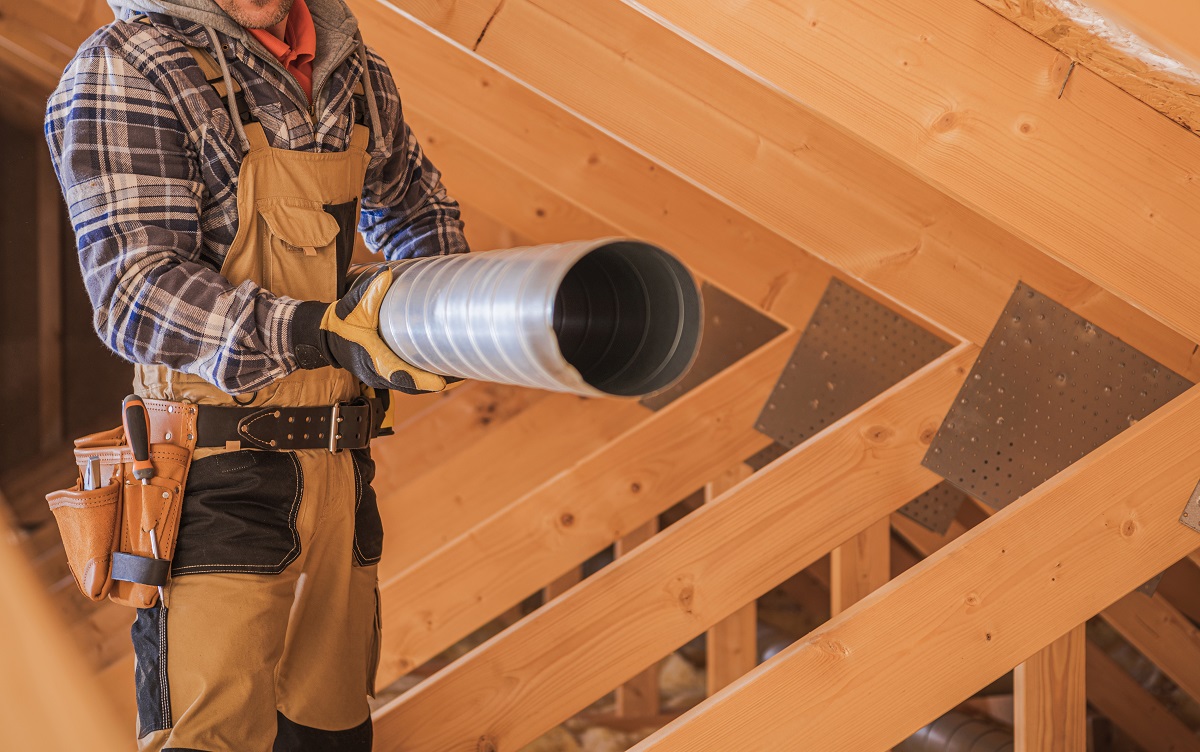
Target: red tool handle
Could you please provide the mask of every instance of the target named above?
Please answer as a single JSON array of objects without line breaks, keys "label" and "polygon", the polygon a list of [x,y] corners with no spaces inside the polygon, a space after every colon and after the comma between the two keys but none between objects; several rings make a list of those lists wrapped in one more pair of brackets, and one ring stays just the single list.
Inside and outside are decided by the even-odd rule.
[{"label": "red tool handle", "polygon": [[129,395],[122,402],[122,418],[125,435],[134,457],[133,476],[145,483],[154,476],[155,472],[150,459],[150,430],[148,412],[142,399],[136,395]]}]

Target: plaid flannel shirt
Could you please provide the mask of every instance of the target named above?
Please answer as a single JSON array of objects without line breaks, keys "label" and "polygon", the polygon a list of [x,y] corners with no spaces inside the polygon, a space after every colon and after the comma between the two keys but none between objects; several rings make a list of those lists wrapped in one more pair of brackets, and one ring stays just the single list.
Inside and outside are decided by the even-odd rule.
[{"label": "plaid flannel shirt", "polygon": [[[75,230],[84,282],[94,308],[94,325],[100,337],[115,353],[134,363],[159,364],[199,375],[228,393],[248,393],[297,369],[288,332],[297,301],[274,295],[249,281],[233,286],[218,273],[238,228],[236,198],[242,149],[225,106],[183,43],[208,48],[208,36],[198,23],[152,14],[153,25],[120,20],[97,31],[77,52],[48,103],[45,132]],[[399,96],[385,61],[372,52],[367,55],[383,133],[373,134],[359,229],[368,246],[390,260],[467,251],[457,204],[445,194],[440,177],[403,121]],[[354,116],[351,92],[361,76],[361,56],[353,49],[320,86],[312,119],[296,82],[254,42],[217,33],[232,74],[241,84],[249,107],[275,148],[323,152],[345,150]]]}]

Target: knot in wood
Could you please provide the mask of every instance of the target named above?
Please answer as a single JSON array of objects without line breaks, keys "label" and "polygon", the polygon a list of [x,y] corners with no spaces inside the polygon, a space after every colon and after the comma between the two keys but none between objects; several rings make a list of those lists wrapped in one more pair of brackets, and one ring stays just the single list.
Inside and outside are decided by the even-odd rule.
[{"label": "knot in wood", "polygon": [[689,573],[678,577],[671,581],[667,589],[685,613],[692,614],[695,595],[694,579]]},{"label": "knot in wood", "polygon": [[1138,527],[1136,522],[1131,519],[1127,519],[1121,526],[1121,534],[1125,537],[1132,537],[1137,531]]},{"label": "knot in wood", "polygon": [[849,648],[844,644],[834,639],[822,638],[819,643],[820,649],[829,654],[841,657],[845,657],[849,656],[850,652]]},{"label": "knot in wood", "polygon": [[477,752],[496,752],[496,746],[494,740],[486,735],[479,738],[477,745]]},{"label": "knot in wood", "polygon": [[868,440],[874,443],[884,443],[894,435],[894,430],[887,426],[872,426],[868,431]]},{"label": "knot in wood", "polygon": [[937,432],[935,428],[926,427],[919,435],[919,441],[923,444],[927,445],[931,444]]},{"label": "knot in wood", "polygon": [[641,484],[637,482],[633,482],[630,487],[631,493],[639,493],[642,489]]},{"label": "knot in wood", "polygon": [[981,599],[977,593],[971,592],[966,595],[964,602],[968,607],[976,607],[980,605]]},{"label": "knot in wood", "polygon": [[945,133],[957,127],[960,119],[960,114],[954,111],[949,111],[942,114],[933,124],[930,128],[936,133]]},{"label": "knot in wood", "polygon": [[569,513],[564,513],[560,518],[560,522],[562,526],[569,527],[573,525],[575,521],[573,514]]}]

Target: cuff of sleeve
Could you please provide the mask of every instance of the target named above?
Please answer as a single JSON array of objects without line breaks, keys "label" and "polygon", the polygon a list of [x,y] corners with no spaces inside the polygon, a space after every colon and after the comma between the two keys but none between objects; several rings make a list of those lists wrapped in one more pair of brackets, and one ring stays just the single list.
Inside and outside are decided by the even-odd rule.
[{"label": "cuff of sleeve", "polygon": [[329,351],[325,333],[320,325],[329,304],[307,300],[295,306],[288,329],[290,341],[289,351],[294,355],[299,368],[309,370],[333,365],[337,365]]}]

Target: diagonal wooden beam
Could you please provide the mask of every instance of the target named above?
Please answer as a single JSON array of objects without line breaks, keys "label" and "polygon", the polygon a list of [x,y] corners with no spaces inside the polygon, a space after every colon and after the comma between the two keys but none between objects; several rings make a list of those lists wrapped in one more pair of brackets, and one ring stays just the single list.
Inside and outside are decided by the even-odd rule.
[{"label": "diagonal wooden beam", "polygon": [[[658,243],[675,252],[704,278],[716,281],[734,296],[789,323],[803,325],[830,272],[830,267],[803,253],[791,243],[753,223],[712,196],[501,73],[489,65],[376,0],[350,0],[370,44],[388,59],[399,88],[404,92],[405,107],[493,156],[516,173],[529,177],[624,233]],[[438,82],[420,72],[429,60],[439,60]],[[457,177],[446,176],[451,188]],[[494,214],[511,223],[510,217]]]},{"label": "diagonal wooden beam", "polygon": [[1080,65],[1063,91],[1071,61],[978,3],[955,0],[835,0],[750,4],[734,0],[628,0],[648,14],[793,99],[1091,279],[1195,341],[1200,341],[1200,318],[1192,301],[1200,280],[1200,260],[1180,258],[1178,248],[1200,236],[1200,179],[1200,140]]},{"label": "diagonal wooden beam", "polygon": [[1200,631],[1182,614],[1160,596],[1149,598],[1138,592],[1134,592],[1117,601],[1103,611],[1102,616],[1115,630],[1157,666],[1194,700],[1200,701]]},{"label": "diagonal wooden beam", "polygon": [[405,119],[418,135],[424,149],[442,172],[448,189],[452,195],[479,207],[537,243],[561,242],[583,238],[597,238],[623,234],[617,226],[600,218],[578,202],[570,200],[554,189],[538,182],[499,158],[492,149],[462,138],[442,125],[437,117],[428,115],[419,108],[420,101],[413,101],[405,94]]},{"label": "diagonal wooden beam", "polygon": [[748,456],[771,442],[753,429],[755,420],[795,342],[789,334],[764,346],[523,497],[382,585],[384,636],[379,678],[384,684],[423,663],[526,596],[664,510],[711,477],[712,467],[736,454]]},{"label": "diagonal wooden beam", "polygon": [[[1086,671],[1087,699],[1131,737],[1152,742],[1155,746],[1153,752],[1163,752],[1189,750],[1200,746],[1200,739],[1186,746],[1172,746],[1181,737],[1178,730],[1187,728],[1123,672],[1094,643],[1087,645]],[[967,529],[956,520],[944,538],[932,533],[906,518],[894,514],[893,523],[898,533],[923,556],[927,557],[965,533]],[[986,515],[993,514],[993,509],[971,501],[973,511]],[[1163,735],[1153,738],[1145,735],[1146,730],[1160,725],[1164,728]],[[1136,592],[1126,597],[1133,609],[1137,609],[1137,599],[1148,600]],[[1108,614],[1114,607],[1110,607],[1100,615],[1111,622]],[[1153,649],[1157,641],[1151,641],[1151,650],[1161,656],[1163,651]],[[1131,620],[1141,621],[1134,610]],[[1113,676],[1114,671],[1120,672],[1120,676]]]},{"label": "diagonal wooden beam", "polygon": [[1195,101],[1200,92],[1200,50],[1193,42],[1180,44],[1174,42],[1195,38],[1190,32],[1200,21],[1195,4],[1160,0],[1090,0],[1086,4],[1058,0],[979,0],[982,4],[1053,46],[1070,59],[1078,62],[1159,112],[1195,132],[1200,132],[1200,110]]},{"label": "diagonal wooden beam", "polygon": [[433,751],[516,749],[802,568],[862,529],[933,485],[937,478],[918,463],[978,351],[963,344],[814,437],[715,502],[697,510],[628,557],[610,566],[376,714],[378,744],[381,750]]},{"label": "diagonal wooden beam", "polygon": [[1157,590],[1167,601],[1194,622],[1200,625],[1200,570],[1191,561],[1184,559],[1168,569]]},{"label": "diagonal wooden beam", "polygon": [[[380,473],[380,511],[391,550],[379,568],[381,581],[392,577],[599,448],[611,442],[651,413],[635,401],[585,399],[574,395],[548,394],[463,451],[456,451],[452,444],[438,461],[398,488],[389,488],[389,478],[404,478],[403,473],[391,476]],[[398,461],[404,462],[404,448],[422,439],[418,433],[397,447]]]},{"label": "diagonal wooden beam", "polygon": [[1086,647],[1086,670],[1087,698],[1090,703],[1133,739],[1147,752],[1200,752],[1200,739],[1181,721],[1153,697],[1097,645],[1089,642]]},{"label": "diagonal wooden beam", "polygon": [[[1197,534],[1178,523],[1179,512],[1195,484],[1200,447],[1186,440],[1200,416],[1200,389],[1193,388],[819,629],[743,679],[643,742],[636,750],[768,749],[779,738],[804,738],[810,748],[826,750],[878,749],[896,743],[1193,549]],[[865,702],[885,695],[888,703],[874,703],[871,724],[853,723]]]},{"label": "diagonal wooden beam", "polygon": [[[1200,633],[1161,593],[1150,599],[1138,592],[1132,592],[1101,611],[1098,615],[1176,682],[1190,696],[1197,698],[1196,692],[1200,691]],[[918,550],[928,556],[943,545],[963,534],[966,530],[958,522],[954,524],[944,540],[936,542],[909,521],[899,524],[897,528]],[[988,506],[971,500],[972,507],[986,515],[995,513]]]},{"label": "diagonal wooden beam", "polygon": [[[403,485],[413,478],[412,468],[425,468],[435,465],[445,458],[464,451],[497,430],[522,412],[546,397],[545,393],[508,386],[478,382],[468,382],[429,401],[423,395],[418,397],[419,411],[405,415],[394,426],[395,436],[382,438],[372,447],[378,475],[389,479],[389,484]],[[408,407],[406,395],[397,396],[397,410],[406,411]],[[388,491],[389,485],[379,489],[382,495]]]},{"label": "diagonal wooden beam", "polygon": [[[827,123],[774,88],[750,78],[626,5],[583,0],[505,0],[492,16],[476,54],[728,203],[740,212],[865,283],[978,344],[984,341],[1017,281],[1022,279],[1177,370],[1186,371],[1192,359],[1193,344],[1057,263],[1014,234],[1005,231]],[[453,11],[432,13],[426,3],[398,0],[399,8],[454,37]],[[556,151],[568,148],[560,139],[537,145]],[[630,207],[619,222],[647,209]],[[491,147],[512,155],[515,144]],[[460,129],[468,124],[446,120]],[[532,155],[521,164],[536,164]]]}]

